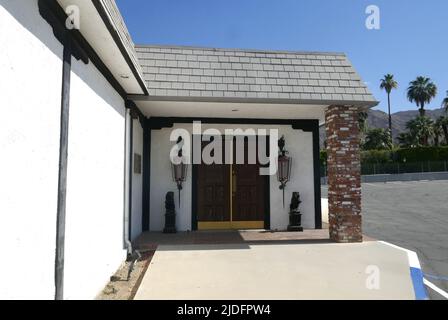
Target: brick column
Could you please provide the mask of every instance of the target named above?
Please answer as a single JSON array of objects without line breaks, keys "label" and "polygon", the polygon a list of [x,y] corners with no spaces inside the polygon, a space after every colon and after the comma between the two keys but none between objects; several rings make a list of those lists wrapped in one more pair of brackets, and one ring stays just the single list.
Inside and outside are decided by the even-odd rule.
[{"label": "brick column", "polygon": [[361,214],[361,186],[360,163],[360,149],[358,115],[359,110],[357,107],[337,106],[330,106],[325,110],[328,162],[328,183],[329,225],[330,239],[339,242],[362,242]]}]

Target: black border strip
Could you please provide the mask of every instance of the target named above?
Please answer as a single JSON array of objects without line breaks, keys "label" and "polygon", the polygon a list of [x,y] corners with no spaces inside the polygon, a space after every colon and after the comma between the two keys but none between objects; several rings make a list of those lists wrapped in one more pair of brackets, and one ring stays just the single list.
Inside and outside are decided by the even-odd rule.
[{"label": "black border strip", "polygon": [[321,184],[320,161],[320,145],[319,126],[318,122],[312,130],[313,138],[313,148],[314,176],[315,212],[316,212],[315,217],[315,229],[322,229],[322,219],[321,196]]},{"label": "black border strip", "polygon": [[277,125],[291,125],[293,129],[302,130],[306,132],[311,132],[317,128],[318,132],[319,121],[312,119],[271,119],[249,118],[219,118],[199,117],[195,118],[191,117],[152,117],[148,119],[151,129],[171,128],[176,123],[191,123],[195,121],[199,121],[203,123],[214,124],[212,123],[221,124],[254,124]]},{"label": "black border strip", "polygon": [[266,230],[270,230],[271,225],[271,221],[270,194],[270,176],[265,176],[265,186],[264,184],[265,190],[264,189],[265,197],[265,203],[264,205],[265,207],[264,226]]},{"label": "black border strip", "polygon": [[[265,207],[264,226],[266,230],[270,230],[271,223],[271,218],[270,197],[270,176],[268,175],[264,177],[266,179],[264,187],[265,187],[264,193],[265,203],[264,205]],[[267,154],[270,155],[270,136],[267,136],[266,142],[267,146],[266,145]]]},{"label": "black border strip", "polygon": [[[263,119],[227,118],[213,118],[169,117],[153,117],[148,119],[148,125],[151,130],[158,130],[164,128],[172,128],[175,123],[191,123],[194,121],[201,121],[202,123],[217,124],[254,124],[287,125],[291,125],[294,130],[302,130],[306,132],[312,132],[313,136],[313,158],[314,180],[314,191],[315,223],[315,229],[322,229],[321,204],[321,192],[320,169],[320,157],[319,152],[320,148],[319,143],[319,121],[312,119],[308,120],[296,119]],[[192,184],[192,230],[197,230],[197,219],[193,213],[197,211],[197,188],[193,182]],[[195,176],[197,168],[194,164],[192,167],[192,175]]]},{"label": "black border strip", "polygon": [[[198,210],[198,185],[197,183],[193,183],[193,181],[197,181],[198,171],[198,165],[196,164],[192,164],[192,197],[191,202],[192,200],[191,207],[191,227],[193,231],[197,230],[198,228],[197,212]],[[191,144],[193,155],[194,153],[194,143]],[[192,137],[193,139],[193,134]]]}]

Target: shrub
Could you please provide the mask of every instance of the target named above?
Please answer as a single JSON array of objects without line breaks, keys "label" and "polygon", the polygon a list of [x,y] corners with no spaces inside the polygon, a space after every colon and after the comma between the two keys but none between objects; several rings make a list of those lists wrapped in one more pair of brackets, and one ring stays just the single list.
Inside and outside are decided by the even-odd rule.
[{"label": "shrub", "polygon": [[393,145],[389,131],[385,129],[379,128],[374,128],[368,130],[366,135],[364,145],[363,143],[362,148],[365,150],[390,150],[393,146]]},{"label": "shrub", "polygon": [[392,160],[391,155],[391,151],[389,150],[367,150],[369,151],[365,151],[361,152],[361,162],[364,163],[386,163],[391,161]]},{"label": "shrub", "polygon": [[[414,162],[437,161],[448,161],[448,146],[441,146],[437,147],[425,147],[407,148],[403,148],[392,150],[370,150],[361,152],[361,162],[365,164],[368,163],[377,163],[404,162],[405,158],[408,163]],[[326,165],[327,161],[327,150],[320,150],[320,161],[321,165]]]},{"label": "shrub", "polygon": [[322,166],[326,165],[327,161],[327,151],[325,150],[320,150],[320,162],[321,166]]},{"label": "shrub", "polygon": [[420,147],[416,148],[404,148],[396,150],[396,157],[397,161],[402,162],[406,161],[407,162],[432,161],[444,161],[448,160],[448,147]]}]

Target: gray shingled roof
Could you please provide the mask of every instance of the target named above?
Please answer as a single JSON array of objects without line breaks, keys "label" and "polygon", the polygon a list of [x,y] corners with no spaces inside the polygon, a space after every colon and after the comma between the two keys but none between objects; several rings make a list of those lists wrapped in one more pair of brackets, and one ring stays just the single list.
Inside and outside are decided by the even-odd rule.
[{"label": "gray shingled roof", "polygon": [[137,46],[136,51],[142,67],[150,96],[163,97],[183,97],[236,98],[283,99],[318,103],[323,101],[353,103],[363,105],[375,105],[377,102],[343,53],[288,52],[249,50],[156,46]]}]

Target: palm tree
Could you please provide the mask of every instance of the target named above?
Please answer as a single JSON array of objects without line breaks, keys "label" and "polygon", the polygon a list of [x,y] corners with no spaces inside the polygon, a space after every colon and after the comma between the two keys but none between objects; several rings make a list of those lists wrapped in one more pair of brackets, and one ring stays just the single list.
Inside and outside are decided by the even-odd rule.
[{"label": "palm tree", "polygon": [[389,131],[385,129],[381,128],[380,128],[369,129],[366,135],[365,142],[363,146],[364,151],[365,150],[377,150],[392,149],[393,146],[391,137]]},{"label": "palm tree", "polygon": [[445,140],[445,144],[447,144],[448,146],[448,116],[443,115],[439,117],[436,122],[438,126],[440,126],[442,129],[444,136]]},{"label": "palm tree", "polygon": [[406,125],[406,127],[409,131],[409,133],[412,138],[412,140],[417,141],[419,145],[428,146],[430,138],[434,136],[433,124],[433,120],[428,117],[424,116],[419,116],[414,119],[409,121]]},{"label": "palm tree", "polygon": [[419,76],[413,81],[411,81],[409,86],[407,90],[407,97],[410,102],[415,102],[419,108],[420,116],[425,116],[425,110],[424,108],[425,104],[430,103],[433,98],[437,95],[437,89],[436,85],[432,82],[430,78]]},{"label": "palm tree", "polygon": [[360,141],[361,145],[363,145],[365,140],[365,136],[368,129],[367,119],[368,117],[368,112],[366,111],[360,111],[358,114],[358,119],[359,133]]},{"label": "palm tree", "polygon": [[397,138],[401,147],[414,147],[418,145],[418,141],[416,141],[415,137],[410,134],[412,133],[408,132],[401,132]]},{"label": "palm tree", "polygon": [[398,85],[397,81],[394,80],[394,76],[391,74],[386,74],[382,80],[381,78],[380,88],[386,91],[388,99],[388,105],[389,125],[389,129],[391,137],[392,137],[392,122],[391,113],[390,94],[392,90],[393,89],[397,89]]},{"label": "palm tree", "polygon": [[358,114],[358,122],[359,128],[361,133],[365,133],[367,130],[367,124],[368,112],[364,111],[360,111]]},{"label": "palm tree", "polygon": [[[445,108],[445,112],[447,112],[448,114],[448,91],[446,92],[447,96],[446,99],[445,97],[442,103],[442,107]],[[447,142],[448,144],[448,141]]]},{"label": "palm tree", "polygon": [[442,136],[442,132],[443,132],[441,123],[438,121],[440,118],[435,122],[433,124],[433,136],[434,144],[437,148],[440,144],[440,137]]}]

